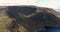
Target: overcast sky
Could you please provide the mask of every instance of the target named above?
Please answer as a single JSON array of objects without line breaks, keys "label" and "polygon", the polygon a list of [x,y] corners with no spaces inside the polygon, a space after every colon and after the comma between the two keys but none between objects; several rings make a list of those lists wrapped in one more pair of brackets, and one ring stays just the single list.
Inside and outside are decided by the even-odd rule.
[{"label": "overcast sky", "polygon": [[0,0],[0,7],[2,5],[3,6],[7,6],[12,5],[10,6],[15,5],[33,5],[46,7],[52,8],[56,9],[54,8],[60,8],[60,0]]}]

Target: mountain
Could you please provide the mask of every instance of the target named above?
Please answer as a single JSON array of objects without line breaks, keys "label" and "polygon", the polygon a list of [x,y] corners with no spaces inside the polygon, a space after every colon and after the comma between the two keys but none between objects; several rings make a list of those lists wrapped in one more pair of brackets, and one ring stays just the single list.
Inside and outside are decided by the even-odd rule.
[{"label": "mountain", "polygon": [[[7,11],[7,14],[8,16],[13,19],[14,18],[14,20],[12,22],[11,26],[9,26],[10,28],[9,29],[10,29],[10,31],[15,31],[15,28],[17,29],[19,29],[17,28],[17,24],[14,23],[18,23],[20,26],[22,25],[24,28],[26,28],[27,31],[29,31],[29,32],[38,32],[38,31],[41,31],[43,27],[44,27],[46,24],[47,26],[55,26],[55,27],[59,27],[60,24],[60,18],[58,17],[59,13],[55,11],[54,9],[51,9],[51,8],[46,8],[46,7],[37,7],[37,6],[8,6],[8,11]],[[14,24],[13,26],[12,24]],[[16,25],[16,28],[15,25]],[[17,31],[19,31],[17,30]],[[24,15],[25,15],[25,16]],[[14,27],[15,27],[15,28]],[[13,29],[12,28],[13,28]],[[12,30],[11,30],[12,29]]]},{"label": "mountain", "polygon": [[[7,31],[6,29],[10,30],[8,32],[11,31],[11,32],[17,32],[17,31],[20,31],[21,32],[23,31],[23,32],[40,32],[44,28],[44,26],[54,26],[54,27],[60,27],[60,18],[57,16],[60,15],[60,13],[56,12],[54,9],[51,8],[47,8],[47,7],[37,7],[37,6],[9,6],[7,7],[7,6],[5,7],[4,6],[0,7],[0,13],[3,14],[3,16],[0,16],[0,18],[1,20],[0,20],[0,23],[2,23],[2,25],[0,24],[2,26],[0,27],[1,28],[0,31],[1,31],[1,29],[3,29],[2,31],[4,30],[4,32]],[[3,27],[5,27],[6,26],[6,29],[5,28],[3,29]],[[8,25],[7,27],[6,25]],[[5,15],[6,12],[6,15]],[[6,23],[6,22],[8,22]],[[7,24],[8,23],[8,24]],[[5,24],[6,24],[6,25]],[[2,28],[1,27],[2,27]],[[20,29],[20,30],[19,30]]]},{"label": "mountain", "polygon": [[60,9],[55,9],[56,11],[60,13]]}]

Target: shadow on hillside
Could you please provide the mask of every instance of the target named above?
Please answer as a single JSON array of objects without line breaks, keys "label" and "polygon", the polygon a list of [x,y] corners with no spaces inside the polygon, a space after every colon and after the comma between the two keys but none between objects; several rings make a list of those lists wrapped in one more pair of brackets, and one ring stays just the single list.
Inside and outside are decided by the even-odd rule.
[{"label": "shadow on hillside", "polygon": [[[41,29],[42,31],[42,29],[45,25],[49,25],[50,24],[56,25],[57,21],[60,21],[55,15],[47,13],[48,12],[40,12],[35,14],[35,15],[28,18],[30,20],[27,20],[27,18],[24,18],[23,15],[20,15],[22,14],[27,15],[29,15],[35,12],[36,12],[36,8],[30,7],[23,7],[11,6],[12,7],[8,7],[7,15],[11,18],[13,19],[14,18],[16,20],[13,20],[11,25],[9,26],[9,30],[12,32],[17,32],[18,31],[19,27],[18,23],[19,24],[23,26],[30,32],[39,32]],[[19,14],[17,13],[21,13]],[[17,31],[15,31],[16,29]],[[43,10],[42,9],[42,11],[43,11]],[[56,24],[54,24],[54,23],[55,23]]]}]

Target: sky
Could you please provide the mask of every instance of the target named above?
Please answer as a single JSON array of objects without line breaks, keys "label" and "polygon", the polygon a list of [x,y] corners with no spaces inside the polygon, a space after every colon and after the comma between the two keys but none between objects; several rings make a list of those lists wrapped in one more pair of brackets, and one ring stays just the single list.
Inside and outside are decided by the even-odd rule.
[{"label": "sky", "polygon": [[60,7],[60,3],[59,5],[60,1],[60,0],[40,0],[42,1],[38,0],[37,3],[38,6],[40,6],[52,8],[59,8]]},{"label": "sky", "polygon": [[60,8],[60,3],[59,5],[60,1],[60,0],[0,0],[0,6],[12,6],[16,5],[14,6],[19,5],[33,5],[41,7],[45,7],[54,8],[55,9]]}]

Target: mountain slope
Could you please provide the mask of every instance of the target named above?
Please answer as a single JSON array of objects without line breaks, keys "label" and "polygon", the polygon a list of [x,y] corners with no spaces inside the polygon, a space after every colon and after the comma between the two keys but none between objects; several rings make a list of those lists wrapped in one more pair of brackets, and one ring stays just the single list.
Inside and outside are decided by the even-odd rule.
[{"label": "mountain slope", "polygon": [[[59,27],[58,25],[59,25],[60,22],[59,21],[60,21],[60,18],[57,17],[57,15],[58,13],[56,11],[50,8],[45,8],[45,7],[36,7],[36,6],[10,6],[10,7],[8,7],[8,11],[7,12],[8,12],[8,16],[10,16],[11,18],[14,18],[16,20],[17,23],[21,24],[22,26],[24,26],[28,32],[29,31],[29,32],[35,32],[36,31],[37,32],[37,31],[41,31],[42,29],[45,25],[48,25],[48,26],[58,26]],[[27,10],[28,12],[26,12],[26,14],[25,14],[25,12],[23,12]],[[32,13],[30,12],[30,9],[31,9]],[[12,28],[14,27],[14,24]],[[14,31],[15,29],[12,30]],[[33,12],[34,9],[34,12]],[[27,9],[27,8],[29,8]],[[26,14],[28,14],[26,15]],[[32,8],[32,9],[31,8]],[[29,9],[29,10],[28,10]],[[22,12],[21,11],[22,11]],[[29,13],[28,12],[29,12]],[[25,16],[24,16],[25,15]],[[28,17],[27,16],[28,16]],[[59,23],[58,23],[59,22]],[[17,27],[16,27],[17,28]]]}]

